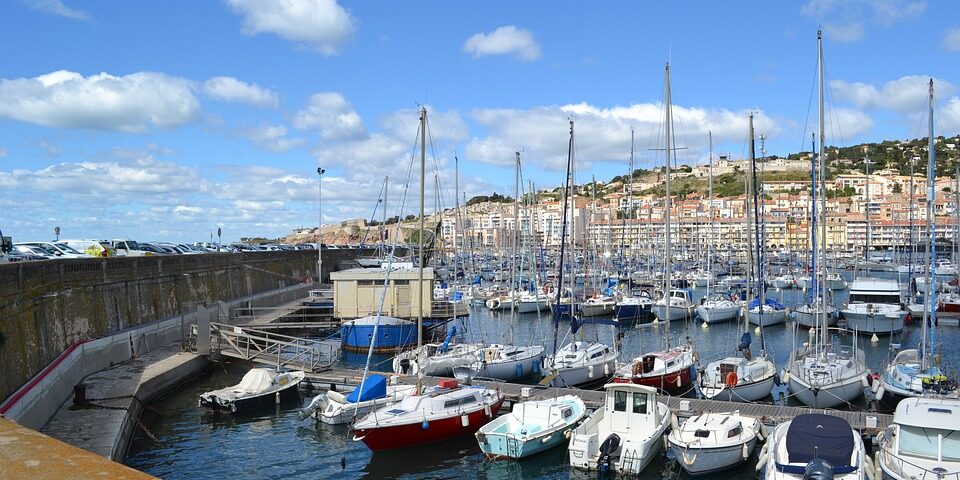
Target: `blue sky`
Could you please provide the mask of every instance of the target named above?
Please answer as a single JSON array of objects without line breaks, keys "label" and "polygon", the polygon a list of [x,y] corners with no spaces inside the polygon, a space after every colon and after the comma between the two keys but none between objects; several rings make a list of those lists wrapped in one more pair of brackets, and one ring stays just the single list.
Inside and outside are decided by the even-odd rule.
[{"label": "blue sky", "polygon": [[[513,191],[512,152],[522,149],[525,177],[540,186],[559,185],[567,146],[567,117],[577,121],[577,179],[606,178],[626,172],[631,126],[636,130],[638,167],[655,165],[660,145],[665,62],[670,61],[680,163],[704,162],[708,155],[708,130],[713,132],[716,151],[738,157],[746,152],[746,116],[753,111],[770,153],[785,154],[807,147],[815,124],[816,30],[822,25],[829,92],[827,137],[832,145],[925,136],[926,80],[936,78],[938,132],[950,135],[960,132],[960,100],[955,89],[960,62],[960,5],[949,1],[889,0],[814,0],[806,2],[416,2],[304,0],[145,1],[13,0],[0,4],[0,108],[0,229],[18,241],[50,238],[55,225],[68,237],[196,241],[223,226],[225,241],[244,236],[280,236],[297,227],[317,224],[317,165],[326,168],[323,187],[324,223],[371,215],[384,175],[391,176],[391,215],[395,213],[414,149],[418,105],[427,105],[436,156],[444,204],[453,203],[453,156],[460,158],[460,195]],[[417,203],[411,195],[405,214]]]}]

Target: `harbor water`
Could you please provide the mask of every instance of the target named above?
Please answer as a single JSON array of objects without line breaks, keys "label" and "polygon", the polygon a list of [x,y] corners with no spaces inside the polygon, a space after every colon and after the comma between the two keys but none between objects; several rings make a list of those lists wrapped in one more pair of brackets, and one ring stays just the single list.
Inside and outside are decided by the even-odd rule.
[{"label": "harbor water", "polygon": [[[288,404],[239,415],[212,415],[196,405],[201,392],[236,384],[250,366],[237,360],[215,367],[211,374],[154,403],[143,419],[153,438],[140,430],[136,431],[126,462],[129,466],[162,478],[228,478],[232,480],[267,478],[422,478],[542,479],[597,478],[597,473],[571,471],[564,447],[519,462],[485,460],[472,436],[441,444],[372,454],[362,442],[353,441],[347,427],[317,424],[312,420],[298,421],[298,409],[310,401],[305,395],[298,404]],[[519,344],[544,344],[552,352],[554,329],[548,313],[512,316],[474,306],[470,316],[455,323],[467,340],[483,339],[489,342],[512,341]],[[700,322],[672,322],[669,329],[674,344],[688,337],[699,353],[701,363],[736,354],[736,346],[744,330],[743,323],[722,323],[703,328]],[[858,344],[864,350],[870,371],[878,372],[892,355],[891,342],[906,348],[915,348],[921,336],[918,321],[897,335],[880,337],[880,341],[872,344],[868,336],[858,336]],[[662,347],[667,326],[649,325],[620,327],[622,361]],[[764,329],[763,341],[767,352],[782,371],[795,342],[793,321]],[[960,358],[960,328],[944,327],[935,330],[938,351],[947,370],[952,370]],[[642,479],[671,479],[687,475],[664,453],[643,472]],[[616,334],[613,327],[587,325],[577,335],[612,343]],[[737,469],[717,474],[714,478],[741,479],[755,478],[755,457]],[[769,289],[769,294],[791,308],[801,301],[802,291]],[[343,356],[344,366],[362,368],[367,356],[354,354]],[[391,367],[387,355],[373,358],[371,369],[385,371]],[[754,354],[760,350],[760,337],[751,324]],[[806,328],[796,334],[796,346],[808,340]],[[836,304],[846,301],[847,291],[837,291]],[[853,335],[835,338],[849,346]],[[869,408],[865,400],[846,408]],[[693,299],[698,301],[705,291],[696,288]],[[565,333],[561,330],[557,336],[562,345]],[[786,397],[787,404],[798,404]]]}]

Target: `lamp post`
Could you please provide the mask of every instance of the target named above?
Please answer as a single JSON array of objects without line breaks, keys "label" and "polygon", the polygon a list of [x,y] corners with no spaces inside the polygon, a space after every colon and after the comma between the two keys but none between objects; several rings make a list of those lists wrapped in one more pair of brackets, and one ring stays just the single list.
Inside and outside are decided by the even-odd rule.
[{"label": "lamp post", "polygon": [[322,284],[322,227],[322,176],[325,172],[325,169],[317,167],[318,179],[318,233],[317,240],[318,262],[318,285]]}]

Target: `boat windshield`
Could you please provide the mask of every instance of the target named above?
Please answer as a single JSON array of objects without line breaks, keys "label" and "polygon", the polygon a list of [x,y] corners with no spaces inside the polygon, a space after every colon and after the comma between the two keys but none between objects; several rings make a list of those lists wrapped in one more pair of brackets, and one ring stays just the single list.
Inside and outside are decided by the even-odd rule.
[{"label": "boat windshield", "polygon": [[882,304],[898,304],[902,301],[898,294],[890,294],[886,295],[882,294],[873,294],[851,293],[849,301],[852,303],[856,302]]},{"label": "boat windshield", "polygon": [[957,431],[911,426],[902,426],[900,430],[899,451],[902,453],[934,460],[938,460],[938,449],[942,455],[941,461],[960,461],[960,435]]}]

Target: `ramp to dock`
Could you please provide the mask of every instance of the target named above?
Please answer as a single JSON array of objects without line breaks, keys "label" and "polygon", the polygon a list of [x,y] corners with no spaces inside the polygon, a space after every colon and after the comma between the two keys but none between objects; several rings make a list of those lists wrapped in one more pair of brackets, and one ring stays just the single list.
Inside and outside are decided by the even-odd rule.
[{"label": "ramp to dock", "polygon": [[218,323],[210,323],[210,348],[213,353],[272,366],[283,367],[311,372],[320,372],[331,369],[340,356],[340,343],[336,341],[311,339],[289,336],[254,328]]}]

